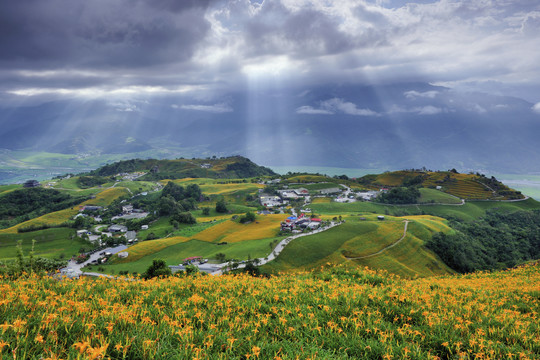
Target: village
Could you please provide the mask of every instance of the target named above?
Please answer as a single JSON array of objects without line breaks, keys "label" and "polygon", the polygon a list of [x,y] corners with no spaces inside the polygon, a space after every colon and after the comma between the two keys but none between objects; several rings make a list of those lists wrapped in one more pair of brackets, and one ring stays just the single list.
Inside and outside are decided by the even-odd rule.
[{"label": "village", "polygon": [[[260,205],[265,208],[258,214],[283,213],[281,214],[289,213],[293,214],[281,223],[281,231],[289,231],[293,233],[298,233],[316,229],[320,227],[322,220],[313,216],[309,216],[312,212],[307,206],[310,204],[313,198],[331,198],[333,201],[341,203],[350,203],[358,201],[373,201],[381,193],[389,190],[386,188],[382,188],[378,191],[371,190],[367,191],[354,191],[346,185],[341,184],[338,186],[332,183],[327,183],[329,187],[324,187],[318,190],[309,190],[304,187],[298,187],[292,188],[291,186],[312,185],[316,183],[290,184],[281,184],[281,179],[279,178],[264,182],[266,186],[278,187],[273,194],[266,193],[264,189],[259,189],[259,199]],[[299,209],[300,214],[297,215],[295,208]]]}]

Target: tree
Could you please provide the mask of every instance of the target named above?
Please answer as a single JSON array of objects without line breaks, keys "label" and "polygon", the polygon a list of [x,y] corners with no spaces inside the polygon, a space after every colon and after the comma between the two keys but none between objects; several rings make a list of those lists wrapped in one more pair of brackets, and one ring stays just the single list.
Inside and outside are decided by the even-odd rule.
[{"label": "tree", "polygon": [[161,198],[158,205],[159,213],[161,216],[165,216],[170,215],[177,211],[179,207],[174,198],[170,196],[165,196],[167,197],[161,197]]},{"label": "tree", "polygon": [[226,258],[226,254],[222,253],[217,253],[215,256],[217,260],[221,263],[225,262]]},{"label": "tree", "polygon": [[254,213],[250,211],[248,211],[245,215],[240,218],[240,223],[246,223],[255,221],[256,218]]},{"label": "tree", "polygon": [[215,210],[219,213],[224,213],[228,212],[228,210],[224,199],[222,199],[217,201]]},{"label": "tree", "polygon": [[209,207],[205,207],[203,208],[202,209],[202,214],[206,216],[210,215],[210,209]]},{"label": "tree", "polygon": [[244,269],[244,271],[248,273],[252,276],[258,276],[260,275],[260,271],[259,268],[255,265],[253,261],[249,261],[246,265]]},{"label": "tree", "polygon": [[200,187],[196,184],[191,184],[187,186],[185,191],[186,195],[186,197],[188,197],[198,202],[202,194]]},{"label": "tree", "polygon": [[171,219],[178,222],[179,223],[190,224],[194,224],[197,222],[194,216],[189,212],[177,212],[176,214],[172,215]]},{"label": "tree", "polygon": [[174,182],[169,181],[165,186],[162,191],[161,196],[164,197],[170,196],[171,197],[175,200],[177,201],[181,200],[185,198],[185,194],[184,189],[182,186],[172,183]]},{"label": "tree", "polygon": [[167,266],[165,261],[161,259],[155,259],[152,264],[151,264],[143,275],[144,279],[148,279],[161,276],[168,276],[172,275],[171,269]]}]

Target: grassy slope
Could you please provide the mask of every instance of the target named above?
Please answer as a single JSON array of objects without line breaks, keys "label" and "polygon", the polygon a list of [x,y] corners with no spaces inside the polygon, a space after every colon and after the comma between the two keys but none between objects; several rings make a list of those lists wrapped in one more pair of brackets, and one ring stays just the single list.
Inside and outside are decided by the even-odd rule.
[{"label": "grassy slope", "polygon": [[421,195],[418,201],[420,203],[429,203],[434,202],[432,203],[451,204],[460,204],[461,200],[456,197],[438,190],[426,188],[420,188],[419,190]]},{"label": "grassy slope", "polygon": [[[175,245],[168,244],[165,248],[155,251],[158,248],[151,248],[149,255],[143,256],[132,262],[115,262],[103,266],[105,273],[117,273],[120,271],[125,271],[143,273],[152,263],[153,259],[164,259],[170,265],[181,264],[182,260],[188,257],[195,256],[201,256],[205,258],[215,258],[217,253],[224,253],[228,259],[244,259],[260,257],[266,257],[270,252],[270,246],[274,239],[252,240],[223,245],[219,245],[204,241],[172,238],[171,241],[177,241]],[[96,270],[96,267],[85,270]],[[162,239],[166,241],[170,239]]]},{"label": "grassy slope", "polygon": [[[129,257],[122,259],[113,256],[112,265],[105,266],[105,271],[110,272],[114,270],[124,270],[142,272],[151,264],[153,259],[160,258],[164,259],[170,264],[178,264],[186,257],[199,256],[214,258],[217,253],[225,253],[228,258],[245,259],[257,257],[263,257],[269,254],[271,250],[270,245],[277,237],[280,222],[284,220],[286,215],[257,216],[257,221],[249,224],[240,224],[233,221],[227,220],[213,224],[200,224],[180,230],[175,235],[168,238],[149,241],[144,241],[133,246],[128,249]],[[151,225],[150,231],[155,231],[155,234],[162,234],[161,228],[168,226],[163,218],[156,223]],[[224,245],[216,245],[221,242],[228,242]],[[144,238],[141,231],[139,237]]]},{"label": "grassy slope", "polygon": [[31,249],[32,239],[36,240],[34,251],[36,257],[44,257],[51,258],[63,255],[67,260],[73,255],[77,254],[79,249],[87,244],[79,238],[71,238],[75,234],[75,230],[66,228],[58,228],[54,229],[48,229],[25,233],[0,234],[0,259],[12,259],[16,257],[17,251],[16,246],[18,240],[22,240],[23,252],[27,257]]},{"label": "grassy slope", "polygon": [[14,184],[10,184],[12,185],[0,185],[0,196],[9,192],[22,188],[22,185]]},{"label": "grassy slope", "polygon": [[275,261],[262,267],[266,270],[272,272],[299,269],[313,269],[326,263],[345,263],[351,261],[358,265],[367,266],[374,268],[385,269],[392,273],[407,277],[439,275],[453,272],[448,268],[430,251],[423,248],[423,244],[433,231],[451,231],[444,223],[444,219],[426,216],[416,216],[407,217],[410,221],[406,237],[397,245],[373,257],[355,260],[347,259],[374,254],[399,240],[403,236],[404,223],[402,218],[386,217],[385,221],[378,221],[372,216],[362,220],[355,218],[348,218],[346,223],[324,232],[312,236],[296,239],[290,243]]},{"label": "grassy slope", "polygon": [[516,202],[477,201],[468,201],[464,206],[454,205],[419,205],[403,206],[381,205],[368,202],[360,202],[340,204],[335,202],[325,203],[313,203],[310,207],[317,213],[336,215],[375,213],[385,214],[387,212],[391,215],[405,211],[414,214],[419,214],[424,213],[442,217],[453,216],[463,220],[473,220],[484,215],[487,209],[497,209],[510,211],[523,209],[527,210],[540,209],[540,202],[532,199]]}]

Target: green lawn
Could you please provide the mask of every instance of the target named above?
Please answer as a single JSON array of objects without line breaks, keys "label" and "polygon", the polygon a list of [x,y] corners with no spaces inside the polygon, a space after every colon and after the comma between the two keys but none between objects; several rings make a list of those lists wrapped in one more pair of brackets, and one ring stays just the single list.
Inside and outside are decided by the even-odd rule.
[{"label": "green lawn", "polygon": [[459,204],[462,202],[459,198],[435,189],[423,188],[419,189],[421,196],[418,201],[418,202],[422,204],[432,203],[453,204]]},{"label": "green lawn", "polygon": [[16,257],[17,251],[16,246],[18,240],[22,240],[24,254],[28,255],[31,249],[32,241],[34,238],[36,240],[35,249],[35,256],[50,258],[62,256],[68,259],[73,255],[77,254],[80,247],[89,247],[87,243],[76,237],[72,240],[72,236],[75,234],[75,230],[66,228],[54,228],[25,233],[20,233],[12,234],[6,233],[0,234],[0,259],[12,259]]},{"label": "green lawn", "polygon": [[145,240],[149,233],[153,233],[159,238],[164,238],[170,235],[169,237],[174,236],[190,237],[210,227],[223,222],[219,220],[215,222],[202,222],[202,221],[192,225],[188,224],[180,224],[177,230],[170,224],[170,217],[162,217],[156,221],[151,223],[148,230],[140,230],[137,235],[140,240]]},{"label": "green lawn", "polygon": [[133,195],[143,192],[148,192],[152,190],[157,186],[154,182],[144,181],[121,181],[117,183],[116,183],[115,187],[123,187],[129,189]]}]

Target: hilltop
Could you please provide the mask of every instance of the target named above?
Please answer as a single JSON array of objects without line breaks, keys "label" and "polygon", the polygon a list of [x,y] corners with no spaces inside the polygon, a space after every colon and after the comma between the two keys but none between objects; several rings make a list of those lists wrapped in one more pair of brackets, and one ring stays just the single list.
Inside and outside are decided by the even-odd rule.
[{"label": "hilltop", "polygon": [[380,272],[348,266],[327,266],[308,272],[265,278],[244,275],[206,276],[198,275],[146,280],[105,279],[65,281],[31,276],[13,281],[0,277],[2,292],[0,319],[3,328],[0,355],[27,359],[52,358],[112,358],[169,359],[173,358],[280,359],[310,358],[331,359],[456,359],[460,358],[537,359],[540,355],[538,314],[540,310],[539,293],[540,269],[538,265],[529,265],[508,271],[406,280]]},{"label": "hilltop", "polygon": [[373,175],[368,175],[358,179],[358,183],[362,184],[369,188],[379,189],[381,187],[398,187],[417,186],[429,189],[436,189],[459,198],[469,200],[510,200],[523,199],[524,197],[520,192],[509,188],[494,177],[487,177],[483,174],[477,173],[462,174],[453,169],[448,171],[442,171],[414,170],[415,169],[389,172]]},{"label": "hilltop", "polygon": [[121,173],[142,172],[148,172],[140,180],[182,179],[180,178],[226,178],[231,179],[246,178],[264,176],[273,176],[277,174],[270,169],[256,164],[244,157],[240,156],[233,156],[231,157],[196,159],[157,160],[153,159],[143,160],[137,159],[121,161],[106,165],[90,172],[88,175],[109,176]]}]

